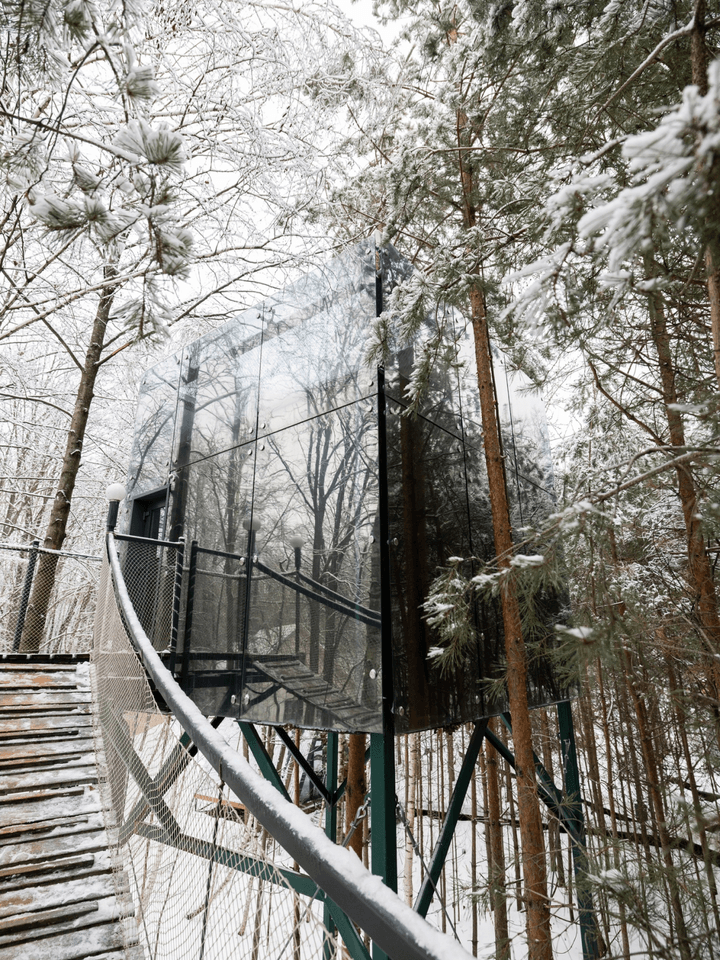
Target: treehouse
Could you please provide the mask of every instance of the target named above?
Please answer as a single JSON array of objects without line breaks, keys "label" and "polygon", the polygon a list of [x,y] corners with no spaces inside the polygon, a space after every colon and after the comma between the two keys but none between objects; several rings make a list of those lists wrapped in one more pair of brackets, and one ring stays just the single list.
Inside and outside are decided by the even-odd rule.
[{"label": "treehouse", "polygon": [[[470,721],[506,710],[502,682],[504,656],[501,618],[494,602],[476,604],[462,662],[443,672],[430,653],[438,643],[421,610],[431,584],[451,557],[466,557],[464,572],[471,575],[494,551],[471,328],[450,309],[442,318],[454,341],[451,357],[435,367],[418,413],[405,416],[416,349],[407,346],[381,371],[365,363],[370,329],[392,287],[411,269],[394,251],[365,242],[147,371],[141,388],[126,498],[121,509],[117,533],[128,590],[145,629],[184,688],[206,715],[356,732],[407,732]],[[508,490],[516,527],[537,523],[553,509],[552,472],[542,401],[495,351],[495,388],[502,425]],[[542,629],[530,667],[529,694],[533,706],[565,699],[544,652]],[[553,600],[548,600],[545,633],[552,636]],[[438,319],[427,318],[428,335]]]}]

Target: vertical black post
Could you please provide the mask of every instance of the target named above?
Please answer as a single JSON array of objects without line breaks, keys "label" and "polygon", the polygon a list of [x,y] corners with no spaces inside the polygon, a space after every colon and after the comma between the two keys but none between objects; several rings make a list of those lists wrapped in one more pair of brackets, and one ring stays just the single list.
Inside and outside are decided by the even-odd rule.
[{"label": "vertical black post", "polygon": [[25,621],[39,548],[40,541],[36,539],[32,541],[29,552],[28,565],[24,579],[18,616],[14,637],[13,650],[16,653],[19,649]]},{"label": "vertical black post", "polygon": [[[290,544],[294,550],[294,562],[296,574],[296,582],[300,585],[300,571],[302,559],[302,538],[296,535],[290,539]],[[298,589],[295,594],[295,656],[299,659],[300,651],[300,594]]]},{"label": "vertical black post", "polygon": [[[392,890],[397,891],[397,860],[395,792],[394,723],[394,692],[392,654],[390,578],[388,479],[386,405],[384,370],[378,367],[378,451],[380,562],[381,659],[382,733],[370,735],[371,807],[371,868]],[[376,249],[376,317],[383,310],[383,295],[380,251]],[[373,960],[386,960],[386,953],[373,943]]]},{"label": "vertical black post", "polygon": [[244,613],[242,629],[241,646],[240,707],[239,713],[242,717],[245,704],[245,688],[247,667],[246,660],[250,623],[251,593],[252,570],[255,557],[255,532],[252,517],[249,522],[245,521],[248,533],[248,542],[246,564],[246,587]]},{"label": "vertical black post", "polygon": [[177,542],[175,568],[171,630],[170,641],[170,651],[168,668],[173,675],[175,674],[176,656],[180,614],[184,559],[184,552],[185,542],[184,537],[179,537]]},{"label": "vertical black post", "polygon": [[[334,731],[328,731],[327,736],[326,759],[326,787],[331,798],[335,797],[337,787],[338,765],[338,733]],[[325,833],[335,844],[337,841],[337,807],[335,803],[326,802],[325,821]],[[327,898],[324,903],[324,910],[323,921],[328,932],[333,933],[334,925]],[[330,943],[326,940],[323,945],[323,960],[332,960],[332,948]]]},{"label": "vertical black post", "polygon": [[107,532],[114,532],[117,524],[120,501],[118,500],[110,500],[108,508],[108,512],[106,524],[106,528]]},{"label": "vertical black post", "polygon": [[191,542],[188,569],[188,583],[186,603],[185,625],[183,641],[181,685],[186,690],[189,678],[189,656],[191,641],[193,612],[198,550],[198,542],[194,538]]},{"label": "vertical black post", "polygon": [[557,708],[565,785],[568,818],[573,821],[580,842],[571,841],[583,954],[583,960],[596,960],[599,956],[599,936],[592,895],[588,883],[588,861],[585,843],[584,820],[571,705],[569,701],[558,703]]}]

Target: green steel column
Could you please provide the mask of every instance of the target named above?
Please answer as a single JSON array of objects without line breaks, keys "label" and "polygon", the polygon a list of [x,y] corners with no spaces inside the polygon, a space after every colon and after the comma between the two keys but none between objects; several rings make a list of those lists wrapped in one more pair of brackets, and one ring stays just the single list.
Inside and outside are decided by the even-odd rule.
[{"label": "green steel column", "polygon": [[583,960],[596,960],[600,955],[599,933],[595,915],[592,894],[588,884],[588,862],[585,841],[584,823],[571,703],[567,701],[557,704],[560,739],[567,799],[567,817],[572,821],[580,842],[571,842],[575,876],[583,955]]},{"label": "green steel column", "polygon": [[[371,802],[371,868],[373,873],[381,877],[387,886],[397,893],[397,851],[396,838],[395,793],[394,737],[382,734],[370,734]],[[373,960],[387,960],[387,955],[377,945],[373,943]]]},{"label": "green steel column", "polygon": [[[326,786],[330,795],[334,796],[337,787],[338,767],[338,733],[334,731],[328,731],[327,736],[326,759]],[[333,842],[337,842],[337,805],[326,802],[325,823],[325,833]],[[335,926],[330,905],[326,897],[324,904],[323,913],[323,921],[328,932],[333,933]],[[332,951],[330,943],[326,941],[323,945],[323,960],[332,960]]]}]

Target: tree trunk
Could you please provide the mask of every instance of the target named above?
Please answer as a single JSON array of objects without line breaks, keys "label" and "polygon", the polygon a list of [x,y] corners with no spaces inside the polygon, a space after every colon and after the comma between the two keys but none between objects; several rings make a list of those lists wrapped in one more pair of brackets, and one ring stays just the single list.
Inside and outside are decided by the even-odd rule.
[{"label": "tree trunk", "polygon": [[[676,469],[679,495],[684,519],[689,567],[689,580],[696,594],[698,615],[712,660],[710,668],[711,678],[717,691],[720,691],[720,673],[713,659],[720,650],[720,621],[711,563],[706,548],[698,512],[697,495],[693,474],[689,464],[680,464]],[[678,401],[675,379],[675,370],[662,297],[656,291],[648,294],[648,305],[652,337],[658,357],[663,396],[671,445],[681,450],[685,445],[684,427],[681,414],[673,407]],[[651,262],[646,259],[646,270],[650,279],[655,273]]]},{"label": "tree trunk", "polygon": [[[359,808],[362,806],[367,788],[365,772],[365,761],[366,739],[365,734],[350,734],[348,738],[348,765],[345,812],[346,816],[346,833],[350,828]],[[363,831],[359,825],[355,830],[348,844],[348,848],[354,851],[361,860],[362,853]]]},{"label": "tree trunk", "polygon": [[[502,590],[501,599],[507,667],[507,683],[515,752],[518,800],[527,919],[529,960],[549,960],[552,956],[549,903],[547,894],[545,856],[541,818],[537,793],[529,708],[527,694],[527,669],[525,647],[522,635],[520,607],[515,589],[511,582],[507,582]],[[492,363],[484,300],[480,288],[474,287],[470,297],[483,428],[485,454],[496,552],[500,569],[508,569],[513,552],[513,542],[498,419],[494,397]]]},{"label": "tree trunk", "polygon": [[[107,265],[104,269],[104,279],[110,284],[102,290],[81,375],[66,445],[57,492],[52,508],[43,546],[53,550],[60,550],[64,541],[74,488],[81,461],[82,450],[90,408],[94,395],[94,389],[109,316],[116,289],[112,282],[116,276],[115,266]],[[44,631],[50,597],[54,584],[58,558],[57,554],[42,553],[39,558],[20,644],[21,652],[35,652],[39,650]]]},{"label": "tree trunk", "polygon": [[625,681],[634,707],[640,735],[640,743],[647,781],[655,822],[655,832],[660,841],[663,858],[666,870],[666,879],[670,892],[670,900],[676,928],[680,956],[685,960],[690,960],[691,954],[688,935],[683,914],[679,891],[679,883],[672,857],[672,853],[660,787],[658,768],[647,718],[647,706],[633,679],[633,665],[629,650],[623,650],[625,673]]},{"label": "tree trunk", "polygon": [[[706,227],[708,236],[708,242],[705,252],[705,261],[710,312],[715,374],[720,385],[720,241],[717,236],[720,225],[720,198],[717,184],[720,184],[720,164],[714,158],[710,173],[710,181],[715,184],[715,188],[707,199]],[[691,54],[692,82],[696,85],[703,96],[708,92],[707,68],[708,54],[706,43],[706,0],[697,0],[695,11],[695,24],[691,39]]]}]

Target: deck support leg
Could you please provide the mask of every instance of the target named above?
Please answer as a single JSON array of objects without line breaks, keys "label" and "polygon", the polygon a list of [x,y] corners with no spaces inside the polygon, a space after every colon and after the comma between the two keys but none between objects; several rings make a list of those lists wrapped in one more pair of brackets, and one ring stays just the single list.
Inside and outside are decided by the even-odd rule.
[{"label": "deck support leg", "polygon": [[[394,737],[382,734],[370,734],[371,799],[371,868],[373,873],[381,877],[386,885],[397,893],[397,854],[396,835],[395,792]],[[377,945],[373,943],[373,960],[387,960],[387,955]]]},{"label": "deck support leg", "polygon": [[428,872],[424,879],[414,905],[415,911],[425,918],[433,897],[457,824],[483,741],[488,721],[484,719],[476,723],[455,784],[444,822],[428,867]]},{"label": "deck support leg", "polygon": [[596,960],[600,955],[600,939],[596,916],[594,910],[592,893],[588,884],[588,862],[585,835],[584,820],[571,705],[568,700],[557,705],[559,731],[566,792],[565,805],[567,818],[573,825],[579,842],[571,842],[576,883],[576,891],[581,933],[583,960]]},{"label": "deck support leg", "polygon": [[[327,734],[326,759],[326,788],[330,796],[334,795],[337,787],[338,765],[338,732],[329,730]],[[325,817],[325,833],[333,842],[337,843],[337,806],[333,803],[326,800]],[[333,934],[335,925],[330,902],[325,898],[323,916],[324,924],[329,933]],[[326,941],[323,945],[323,960],[332,960],[331,944]]]}]

